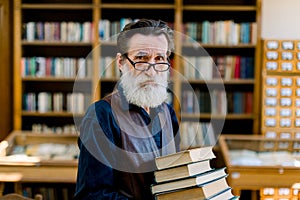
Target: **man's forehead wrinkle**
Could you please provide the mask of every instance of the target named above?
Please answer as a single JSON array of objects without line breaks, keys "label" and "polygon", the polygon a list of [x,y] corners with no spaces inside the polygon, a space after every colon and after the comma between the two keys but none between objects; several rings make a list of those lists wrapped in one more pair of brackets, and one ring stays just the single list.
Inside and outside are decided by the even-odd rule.
[{"label": "man's forehead wrinkle", "polygon": [[159,55],[164,55],[166,54],[166,50],[165,49],[151,48],[145,48],[141,49],[137,48],[138,49],[133,49],[128,52],[131,53],[135,53],[137,55],[148,55],[152,54]]},{"label": "man's forehead wrinkle", "polygon": [[155,51],[164,52],[164,53],[168,51],[168,42],[165,36],[163,35],[156,36],[152,35],[148,35],[136,34],[129,39],[128,44],[128,51],[139,51],[143,50],[148,51]]}]

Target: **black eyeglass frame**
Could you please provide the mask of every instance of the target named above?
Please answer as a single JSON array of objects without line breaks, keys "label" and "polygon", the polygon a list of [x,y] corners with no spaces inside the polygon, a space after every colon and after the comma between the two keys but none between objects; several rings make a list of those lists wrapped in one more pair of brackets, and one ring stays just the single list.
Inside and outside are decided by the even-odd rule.
[{"label": "black eyeglass frame", "polygon": [[[132,61],[128,56],[127,53],[125,54],[123,54],[126,59],[131,63],[135,70],[140,71],[148,71],[153,65],[153,69],[157,72],[164,72],[169,70],[171,66],[169,62],[166,62],[152,63],[139,61],[137,62]],[[134,66],[139,63],[143,63],[148,64],[148,68],[144,69],[145,70],[138,69]],[[158,70],[154,67],[157,65],[159,65],[160,64],[164,64],[168,65],[168,68],[165,70]],[[169,61],[169,58],[166,59]]]}]

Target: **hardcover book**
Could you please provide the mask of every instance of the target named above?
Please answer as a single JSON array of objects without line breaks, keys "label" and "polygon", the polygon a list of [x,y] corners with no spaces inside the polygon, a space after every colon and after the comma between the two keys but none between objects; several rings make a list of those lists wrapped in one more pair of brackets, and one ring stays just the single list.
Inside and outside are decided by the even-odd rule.
[{"label": "hardcover book", "polygon": [[155,193],[154,194],[156,199],[159,200],[165,200],[169,199],[176,200],[189,199],[187,200],[195,199],[199,200],[200,199],[208,199],[213,197],[220,193],[228,188],[230,188],[226,180],[227,175],[223,175],[225,176],[222,176],[202,184],[193,184],[185,188],[175,188],[175,187],[164,190],[160,190],[159,192]]},{"label": "hardcover book", "polygon": [[169,168],[161,170],[158,170],[154,172],[155,179],[157,183],[179,179],[187,177],[189,177],[202,173],[212,170],[211,166],[210,165],[210,159],[202,161],[201,161],[184,165],[183,165],[176,167]]},{"label": "hardcover book", "polygon": [[[164,182],[159,184],[155,184],[151,186],[152,193],[155,194],[163,192],[186,188],[197,186],[201,187],[210,183],[212,183],[219,178],[226,177],[227,175],[225,171],[225,166],[224,168],[214,169],[209,171],[205,173],[199,174],[192,177],[185,178],[167,182]],[[227,183],[226,184],[228,187]]]},{"label": "hardcover book", "polygon": [[204,192],[203,188],[199,187],[194,187],[184,190],[179,190],[171,192],[159,194],[155,196],[155,199],[158,200],[171,200],[169,199],[176,200],[180,200],[184,199],[193,200],[235,200],[239,199],[239,196],[235,196],[232,194],[232,190],[231,187],[228,187],[220,192],[218,192],[215,194],[211,196],[206,198],[205,194],[202,192]]},{"label": "hardcover book", "polygon": [[200,147],[186,150],[164,156],[159,157],[155,158],[155,163],[158,170],[164,169],[168,168],[182,165],[198,161],[206,160],[215,158],[215,155],[213,151],[213,146],[207,146],[205,147]]}]

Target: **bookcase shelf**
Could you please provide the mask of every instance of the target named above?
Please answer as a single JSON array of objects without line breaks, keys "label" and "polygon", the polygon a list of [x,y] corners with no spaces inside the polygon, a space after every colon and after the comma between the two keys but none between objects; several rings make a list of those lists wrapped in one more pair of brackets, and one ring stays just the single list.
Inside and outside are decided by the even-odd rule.
[{"label": "bookcase shelf", "polygon": [[251,114],[233,114],[221,115],[206,113],[196,114],[182,113],[181,116],[182,118],[189,119],[196,119],[196,120],[200,118],[201,119],[208,119],[206,120],[213,119],[223,119],[240,120],[244,120],[248,119],[249,120],[253,120],[254,118],[255,117]]},{"label": "bookcase shelf", "polygon": [[57,4],[43,3],[44,4],[40,3],[35,4],[25,3],[27,4],[23,3],[21,7],[23,9],[55,9],[55,10],[59,9],[68,10],[66,9],[75,10],[80,9],[78,10],[87,9],[92,9],[93,7],[93,5],[89,4],[69,4],[61,3]]},{"label": "bookcase shelf", "polygon": [[183,10],[198,11],[240,11],[254,11],[256,10],[256,6],[233,6],[215,5],[184,5],[183,8]]},{"label": "bookcase shelf", "polygon": [[245,85],[243,84],[248,85],[252,85],[256,82],[255,81],[254,79],[233,79],[229,80],[215,79],[205,81],[203,80],[193,79],[189,79],[189,83],[194,84],[213,84],[217,85],[217,84],[234,85],[242,85],[240,84]]},{"label": "bookcase shelf", "polygon": [[[31,131],[34,124],[44,124],[50,127],[56,127],[78,123],[84,113],[73,114],[65,109],[68,102],[64,102],[63,110],[57,111],[50,110],[42,113],[36,110],[32,111],[24,110],[24,96],[31,92],[37,95],[43,91],[52,94],[62,92],[65,100],[68,93],[73,93],[74,83],[78,84],[75,91],[90,97],[85,102],[85,106],[109,93],[114,88],[114,84],[118,81],[118,74],[116,69],[109,77],[104,76],[99,68],[99,63],[105,56],[115,60],[116,42],[103,39],[99,32],[101,19],[119,23],[121,19],[151,18],[164,20],[178,32],[186,35],[185,28],[187,23],[200,23],[204,21],[215,22],[230,20],[237,24],[245,22],[256,23],[254,41],[248,42],[225,43],[205,42],[197,39],[192,43],[179,37],[175,37],[176,50],[172,56],[172,68],[184,75],[181,56],[188,55],[195,47],[195,42],[211,56],[247,56],[253,58],[253,77],[240,78],[201,80],[194,78],[188,78],[187,81],[193,89],[198,88],[207,90],[206,86],[218,88],[224,86],[226,92],[252,92],[252,105],[260,105],[260,44],[256,42],[260,37],[260,0],[214,0],[210,1],[182,0],[170,0],[162,2],[158,0],[147,0],[142,3],[136,0],[128,0],[124,1],[116,0],[42,0],[38,2],[31,0],[14,0],[14,87],[14,129]],[[177,76],[171,76],[171,85],[174,95],[173,104],[176,112],[182,121],[189,121],[208,122],[211,118],[215,121],[225,119],[224,133],[238,132],[246,134],[258,134],[260,122],[260,113],[259,106],[255,106],[249,113],[229,113],[225,115],[218,113],[187,113],[180,110],[184,105],[182,100],[183,92],[186,82],[182,82]],[[85,58],[91,62],[86,64],[89,71],[85,77],[72,77],[49,75],[41,77],[34,75],[22,76],[21,65],[22,58],[32,59],[37,57],[54,59],[59,58]],[[64,22],[76,22],[82,25],[85,22],[89,22],[91,26],[89,41],[78,40],[74,41],[63,41],[59,39],[51,40],[33,38],[29,40],[24,37],[24,29],[29,22],[39,23],[54,22],[60,25]]]},{"label": "bookcase shelf", "polygon": [[36,112],[22,111],[22,115],[25,116],[32,116],[49,117],[74,117],[74,115],[78,117],[83,117],[83,114],[74,114],[71,112],[48,112],[44,113]]},{"label": "bookcase shelf", "polygon": [[146,9],[173,9],[175,8],[174,4],[170,4],[158,3],[160,4],[152,3],[129,3],[125,4],[119,3],[103,3],[99,6],[103,9]]},{"label": "bookcase shelf", "polygon": [[26,41],[22,41],[22,45],[27,46],[72,46],[70,47],[75,46],[75,47],[78,46],[88,46],[88,47],[92,46],[92,43],[88,42],[66,42],[56,41],[58,42],[52,41],[51,42],[45,41],[32,41],[30,42]]},{"label": "bookcase shelf", "polygon": [[40,82],[69,82],[73,83],[76,79],[76,81],[84,82],[88,82],[92,81],[88,78],[82,78],[78,79],[72,78],[63,78],[50,76],[44,77],[29,77],[31,76],[22,78],[22,81]]}]

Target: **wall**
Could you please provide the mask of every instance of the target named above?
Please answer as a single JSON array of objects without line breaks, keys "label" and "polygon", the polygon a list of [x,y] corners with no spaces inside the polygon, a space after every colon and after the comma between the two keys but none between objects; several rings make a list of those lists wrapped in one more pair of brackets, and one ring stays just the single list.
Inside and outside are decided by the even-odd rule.
[{"label": "wall", "polygon": [[295,40],[300,39],[300,0],[262,0],[262,31],[261,33],[262,39],[290,39]]}]

